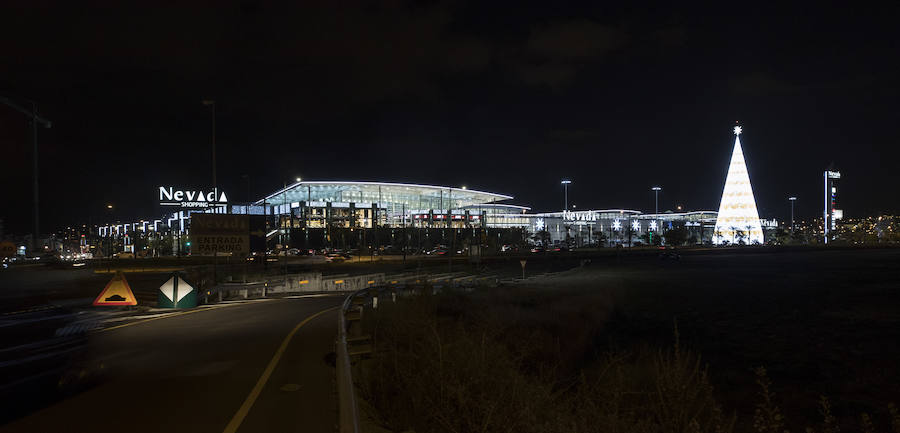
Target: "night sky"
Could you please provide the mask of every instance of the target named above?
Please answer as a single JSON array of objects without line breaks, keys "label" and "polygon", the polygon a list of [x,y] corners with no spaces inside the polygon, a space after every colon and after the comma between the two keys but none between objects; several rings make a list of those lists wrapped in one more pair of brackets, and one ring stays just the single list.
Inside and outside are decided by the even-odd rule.
[{"label": "night sky", "polygon": [[[246,173],[255,199],[300,176],[309,180],[376,180],[460,186],[514,195],[516,202],[544,212],[563,207],[562,178],[573,179],[568,200],[579,208],[624,208],[653,211],[652,185],[661,184],[660,209],[717,209],[733,142],[732,128],[736,119],[744,126],[743,144],[761,217],[789,218],[789,195],[797,195],[797,218],[820,215],[822,173],[832,162],[843,174],[838,197],[846,217],[899,212],[896,126],[900,124],[897,4],[891,10],[792,6],[777,1],[771,9],[758,2],[712,8],[628,7],[622,4],[561,7],[554,2],[378,3],[321,2],[289,7],[263,2],[211,2],[207,8],[169,6],[145,9],[31,1],[3,6],[0,33],[0,95],[18,100],[33,99],[53,127],[40,130],[42,230],[107,219],[105,204],[115,204],[115,219],[146,218],[163,214],[156,204],[158,184],[206,188],[211,184],[210,111],[200,100],[216,99],[219,184],[235,202],[247,200]],[[21,114],[0,105],[0,215],[9,233],[28,233],[31,228],[31,143],[29,124]]]}]

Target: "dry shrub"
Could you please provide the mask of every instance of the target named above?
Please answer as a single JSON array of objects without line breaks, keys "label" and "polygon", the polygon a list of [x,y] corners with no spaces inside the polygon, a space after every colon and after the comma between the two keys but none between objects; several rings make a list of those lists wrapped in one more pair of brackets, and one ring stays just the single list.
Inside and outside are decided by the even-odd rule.
[{"label": "dry shrub", "polygon": [[[675,345],[669,350],[642,349],[635,353],[611,352],[595,355],[584,367],[574,371],[567,369],[575,357],[565,354],[555,330],[571,328],[567,326],[534,326],[533,317],[527,327],[503,321],[491,314],[472,316],[457,303],[469,303],[466,299],[428,295],[405,299],[396,305],[387,305],[367,317],[367,324],[375,339],[376,351],[357,373],[360,393],[375,410],[374,416],[384,426],[394,431],[441,432],[727,432],[732,430],[733,419],[723,415],[699,358]],[[529,314],[520,312],[511,316],[521,318]]]},{"label": "dry shrub", "polygon": [[[765,368],[754,368],[759,393],[752,421],[736,425],[735,415],[728,415],[717,400],[701,357],[681,347],[676,325],[673,345],[665,349],[636,345],[630,350],[596,350],[596,332],[612,314],[610,303],[593,303],[604,296],[549,300],[533,292],[476,294],[432,294],[428,289],[418,295],[398,299],[398,304],[380,303],[378,310],[366,314],[364,327],[372,336],[376,348],[371,358],[356,366],[357,384],[377,423],[395,432],[562,432],[677,433],[751,431],[762,433],[786,433],[788,423],[780,409]],[[820,425],[806,432],[836,433],[840,430],[828,398],[819,398]],[[858,418],[859,431],[882,431],[867,413]],[[900,413],[894,405],[888,405],[892,432],[900,433]]]}]

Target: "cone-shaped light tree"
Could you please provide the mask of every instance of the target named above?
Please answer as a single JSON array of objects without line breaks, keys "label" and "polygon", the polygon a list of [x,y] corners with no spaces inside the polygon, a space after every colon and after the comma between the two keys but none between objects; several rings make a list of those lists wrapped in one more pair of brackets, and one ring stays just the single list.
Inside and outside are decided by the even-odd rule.
[{"label": "cone-shaped light tree", "polygon": [[764,239],[750,180],[739,137],[742,131],[740,126],[734,126],[735,141],[733,151],[723,191],[713,237],[713,243],[717,244],[756,243],[762,244]]}]

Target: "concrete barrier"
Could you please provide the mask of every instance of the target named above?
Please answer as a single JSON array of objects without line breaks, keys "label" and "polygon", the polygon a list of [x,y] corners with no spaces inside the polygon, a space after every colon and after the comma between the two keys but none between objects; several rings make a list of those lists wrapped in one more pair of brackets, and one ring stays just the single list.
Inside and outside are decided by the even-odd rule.
[{"label": "concrete barrier", "polygon": [[378,285],[385,284],[386,278],[384,273],[356,275],[326,275],[316,272],[292,274],[273,277],[268,280],[243,283],[223,283],[218,285],[204,296],[206,302],[234,299],[242,299],[262,297],[273,295],[301,293],[338,292],[353,292]]}]

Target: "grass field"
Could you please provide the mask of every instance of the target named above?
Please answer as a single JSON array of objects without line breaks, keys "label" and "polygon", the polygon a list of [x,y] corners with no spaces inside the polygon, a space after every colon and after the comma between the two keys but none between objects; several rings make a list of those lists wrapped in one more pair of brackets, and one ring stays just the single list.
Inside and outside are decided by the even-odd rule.
[{"label": "grass field", "polygon": [[[861,431],[860,415],[868,413],[880,432],[892,429],[888,405],[900,399],[900,249],[870,250],[727,252],[685,254],[677,261],[634,255],[597,257],[586,267],[527,281],[515,287],[503,287],[466,295],[452,294],[408,300],[370,316],[368,325],[375,336],[378,351],[363,371],[364,390],[388,421],[392,398],[415,393],[415,375],[430,375],[434,387],[445,386],[434,379],[436,365],[463,372],[447,385],[470,393],[479,386],[488,386],[500,396],[504,388],[518,388],[546,407],[528,406],[528,412],[564,411],[588,418],[568,398],[589,402],[594,394],[612,389],[610,383],[583,380],[613,366],[625,372],[626,392],[653,394],[651,383],[662,358],[671,357],[676,325],[682,351],[691,349],[707,366],[712,398],[728,414],[736,414],[735,431],[765,431],[753,426],[760,390],[753,368],[765,367],[776,404],[793,432],[808,426],[823,432],[820,396],[828,397],[835,422],[845,431]],[[650,416],[655,403],[638,399],[629,406]],[[483,372],[471,360],[481,346],[486,360]],[[685,382],[694,389],[704,388],[698,376],[690,380],[686,371]],[[441,359],[440,364],[415,364],[432,355]],[[396,360],[406,359],[418,368],[398,372],[403,363]],[[378,377],[388,374],[404,385],[387,384]],[[399,417],[392,421],[416,425],[416,419]],[[488,394],[479,394],[487,406],[492,401]],[[502,397],[513,408],[515,396]],[[463,357],[448,354],[456,350],[467,352]],[[485,375],[480,381],[459,378]],[[694,399],[707,399],[702,392]],[[437,414],[449,412],[431,408]]]}]

